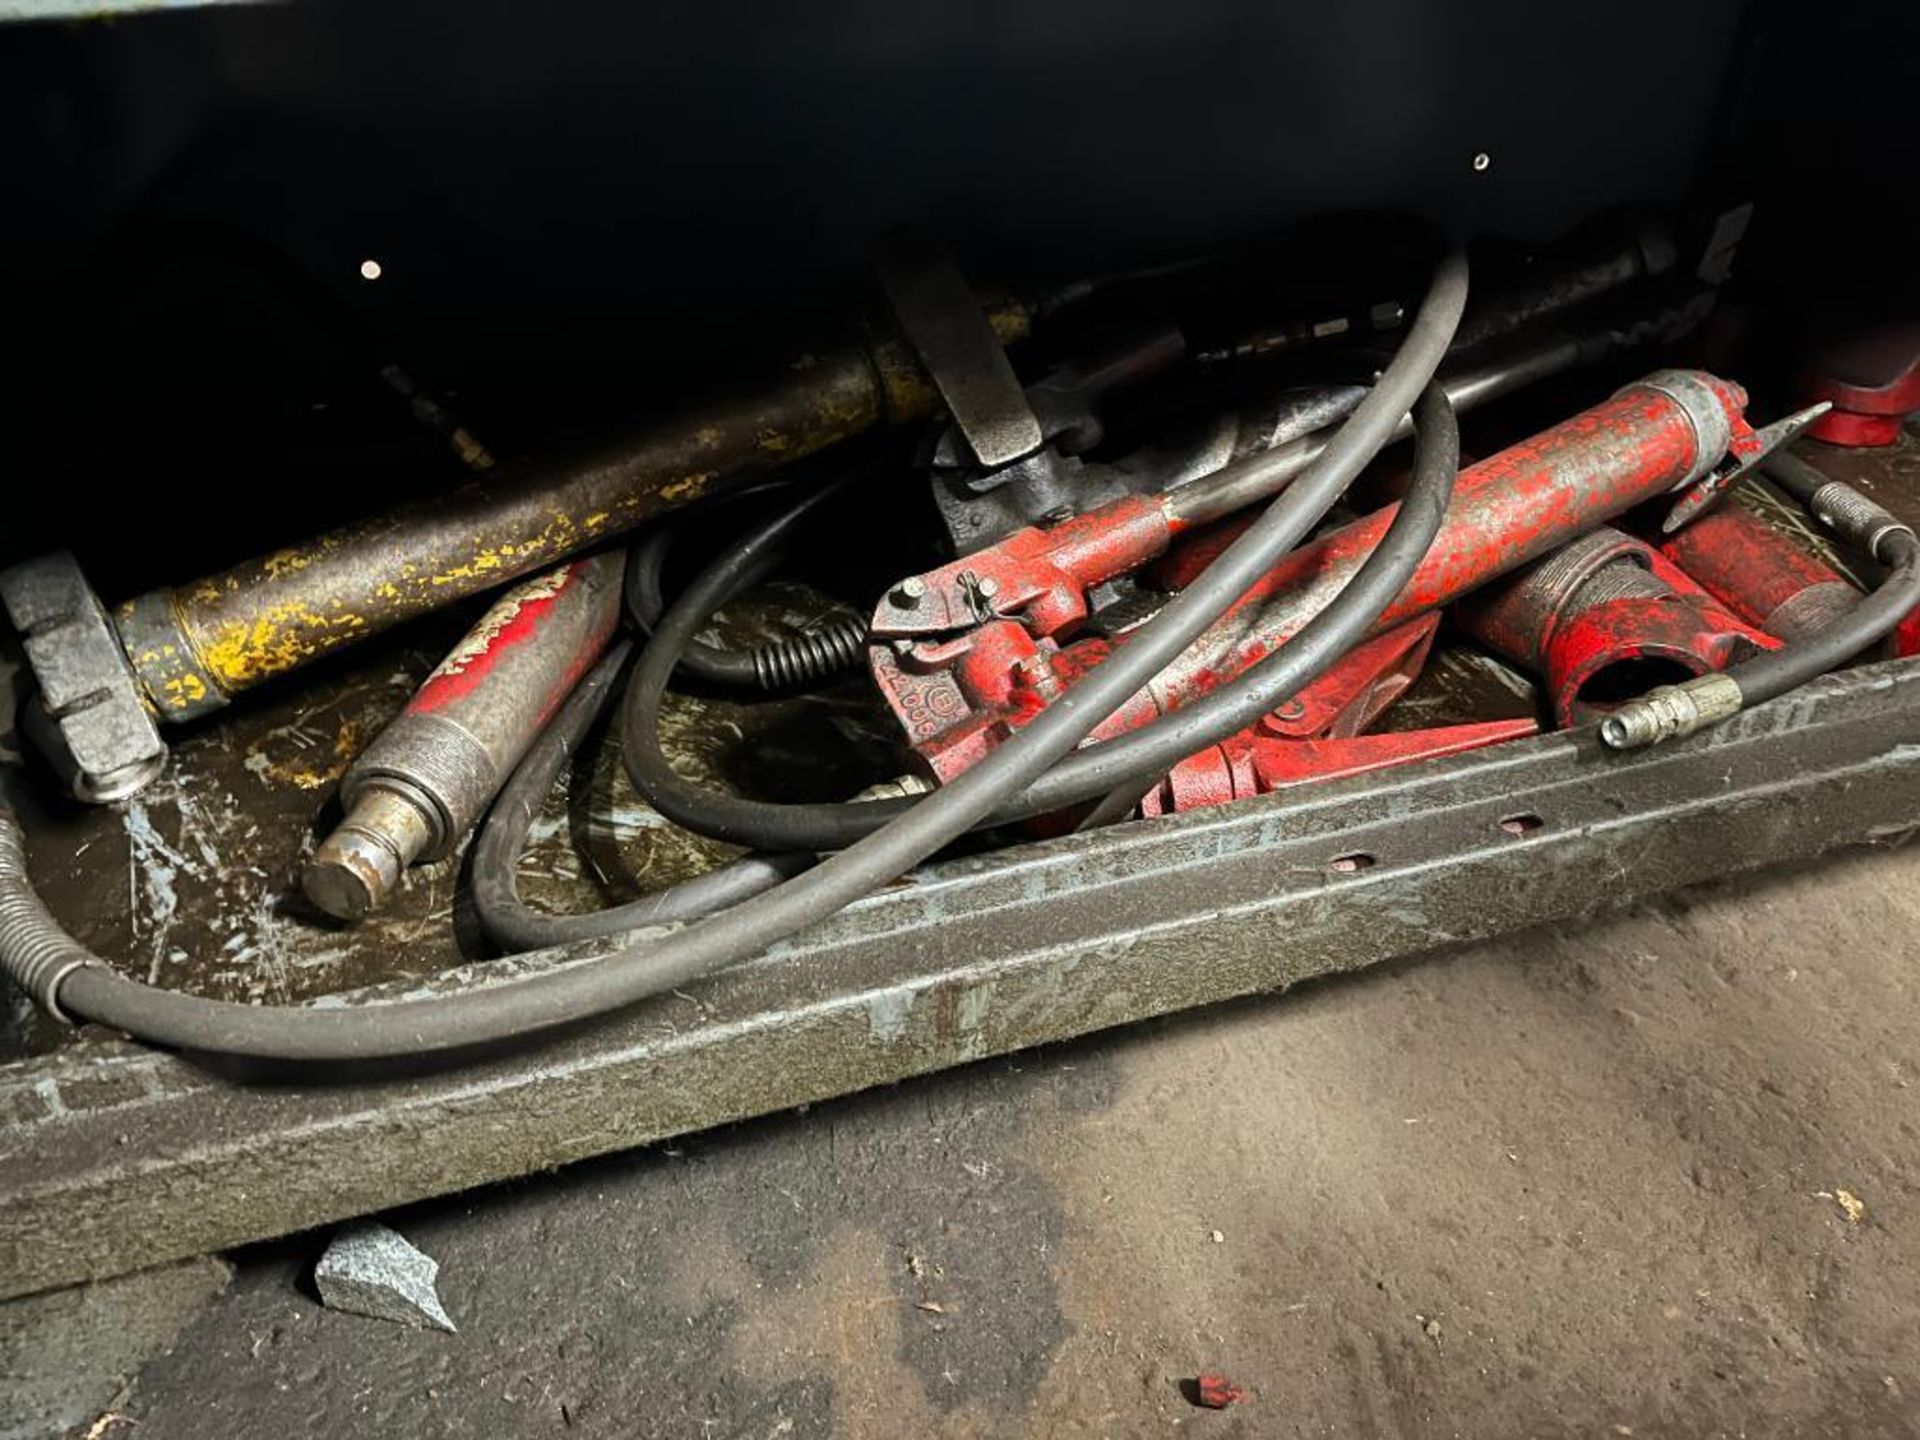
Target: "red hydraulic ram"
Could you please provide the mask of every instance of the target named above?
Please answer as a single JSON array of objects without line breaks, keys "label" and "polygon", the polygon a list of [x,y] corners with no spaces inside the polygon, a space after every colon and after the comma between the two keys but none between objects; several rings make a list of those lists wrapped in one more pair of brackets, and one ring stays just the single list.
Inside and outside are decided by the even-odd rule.
[{"label": "red hydraulic ram", "polygon": [[601,654],[618,625],[623,558],[608,552],[571,562],[507,591],[425,681],[404,709],[357,760],[340,784],[345,821],[322,843],[303,876],[303,890],[317,906],[340,919],[357,919],[382,903],[411,863],[445,857],[471,831],[548,719]]},{"label": "red hydraulic ram", "polygon": [[[1217,517],[1206,479],[1156,497],[1132,497],[1047,530],[1026,530],[985,551],[898,584],[875,612],[869,656],[874,678],[934,775],[945,780],[965,769],[1065,690],[1079,674],[1126,637],[1072,639],[1087,615],[1087,587],[1158,559],[1181,531]],[[1743,414],[1747,396],[1739,385],[1702,372],[1670,369],[1630,385],[1608,400],[1461,473],[1440,532],[1413,579],[1372,628],[1375,635],[1443,605],[1648,499],[1682,489],[1760,447]],[[1100,739],[1132,729],[1239,675],[1291,638],[1338,593],[1385,534],[1397,508],[1390,505],[1288,555],[1170,666],[1094,733]],[[1233,529],[1220,526],[1169,555],[1153,577],[1169,590],[1184,584],[1233,539]]]}]

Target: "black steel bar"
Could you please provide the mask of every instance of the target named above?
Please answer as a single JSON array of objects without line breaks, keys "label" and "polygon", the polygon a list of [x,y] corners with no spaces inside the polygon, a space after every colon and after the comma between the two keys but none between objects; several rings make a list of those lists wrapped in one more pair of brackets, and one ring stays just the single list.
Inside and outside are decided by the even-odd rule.
[{"label": "black steel bar", "polygon": [[[1832,677],[1681,743],[1628,755],[1608,755],[1590,732],[1553,735],[1404,769],[956,862],[859,903],[758,961],[535,1050],[449,1071],[368,1080],[358,1086],[243,1083],[137,1047],[99,1041],[0,1069],[0,1297],[91,1279],[469,1187],[1009,1051],[1622,904],[1667,889],[1903,832],[1920,823],[1920,662],[1894,662]],[[469,983],[501,970],[482,964],[436,984]],[[555,951],[515,966],[566,963]]]}]

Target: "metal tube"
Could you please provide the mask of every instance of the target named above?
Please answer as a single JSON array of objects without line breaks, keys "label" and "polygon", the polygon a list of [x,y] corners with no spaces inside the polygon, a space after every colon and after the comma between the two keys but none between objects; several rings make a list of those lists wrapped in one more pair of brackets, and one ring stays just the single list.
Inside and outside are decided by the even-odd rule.
[{"label": "metal tube", "polygon": [[[141,686],[161,720],[180,721],[220,708],[239,692],[402,621],[541,569],[701,496],[718,483],[786,463],[879,425],[924,417],[938,404],[932,386],[905,346],[891,334],[797,359],[756,393],[681,412],[634,443],[572,463],[535,467],[510,476],[497,471],[456,492],[341,529],[184,586],[150,592],[120,606],[115,624]],[[1008,341],[1026,333],[1026,312],[1010,303],[988,311],[997,335]]]},{"label": "metal tube", "polygon": [[619,553],[603,553],[559,568],[513,589],[488,611],[348,772],[340,787],[347,818],[321,845],[303,877],[303,887],[313,903],[337,918],[357,919],[380,905],[415,860],[442,858],[470,832],[547,720],[605,648],[619,619],[622,566]]}]

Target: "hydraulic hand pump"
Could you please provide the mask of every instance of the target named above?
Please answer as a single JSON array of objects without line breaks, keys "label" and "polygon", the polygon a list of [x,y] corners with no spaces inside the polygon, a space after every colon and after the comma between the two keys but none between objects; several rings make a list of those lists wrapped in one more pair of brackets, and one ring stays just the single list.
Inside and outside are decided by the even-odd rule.
[{"label": "hydraulic hand pump", "polygon": [[[1221,514],[1215,488],[1203,479],[1155,497],[1130,497],[1048,529],[1028,529],[965,559],[898,583],[874,612],[869,659],[874,678],[934,776],[950,780],[1064,694],[1088,666],[1125,642],[1125,633],[1087,634],[1091,588],[1159,560],[1150,572],[1164,589],[1178,589],[1232,539],[1233,526],[1217,526],[1173,549],[1177,536]],[[1383,634],[1543,555],[1646,500],[1725,479],[1766,447],[1744,417],[1747,394],[1735,383],[1698,371],[1669,370],[1630,385],[1608,400],[1462,472],[1437,539],[1409,585],[1378,619],[1372,633]],[[1235,677],[1285,643],[1337,594],[1384,535],[1397,508],[1390,505],[1287,555],[1184,653],[1094,731],[1096,741],[1136,727]]]}]

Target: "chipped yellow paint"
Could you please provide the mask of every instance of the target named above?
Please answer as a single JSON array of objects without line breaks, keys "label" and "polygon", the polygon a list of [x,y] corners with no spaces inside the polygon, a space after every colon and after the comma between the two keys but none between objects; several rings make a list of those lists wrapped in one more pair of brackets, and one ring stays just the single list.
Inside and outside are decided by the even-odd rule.
[{"label": "chipped yellow paint", "polygon": [[489,548],[480,551],[468,562],[433,575],[428,582],[433,586],[443,586],[478,579],[498,572],[504,568],[506,560],[497,549]]},{"label": "chipped yellow paint", "polygon": [[698,498],[719,475],[719,471],[707,470],[693,473],[676,480],[668,482],[661,487],[659,493],[661,499],[675,503],[685,503]]},{"label": "chipped yellow paint", "polygon": [[1031,334],[1032,316],[1024,304],[1016,298],[1004,296],[991,301],[984,307],[990,325],[996,337],[1004,345],[1016,343]]},{"label": "chipped yellow paint", "polygon": [[207,671],[224,691],[231,693],[290,669],[332,649],[368,626],[364,617],[350,612],[328,616],[297,600],[271,607],[257,619],[237,621],[222,627],[198,646]]},{"label": "chipped yellow paint", "polygon": [[[897,335],[881,332],[862,347],[802,353],[790,362],[790,378],[769,394],[693,416],[616,463],[553,492],[557,504],[576,503],[572,512],[554,508],[534,522],[542,528],[527,535],[520,517],[488,527],[481,504],[470,549],[442,535],[418,544],[402,516],[341,530],[186,586],[173,597],[189,654],[197,652],[200,684],[210,692],[235,693],[416,613],[535,572],[596,541],[703,496],[722,477],[769,468],[825,448],[886,420],[897,422],[933,413],[938,399],[913,354]],[[1017,339],[1027,331],[1027,315],[1016,305],[988,306],[990,321],[1003,342]],[[375,545],[386,558],[383,565],[339,567],[339,557]],[[191,707],[184,681],[165,703]]]},{"label": "chipped yellow paint", "polygon": [[179,710],[189,709],[206,698],[207,688],[198,675],[189,672],[184,674],[167,678],[164,687],[165,693],[163,700],[168,708]]},{"label": "chipped yellow paint", "polygon": [[268,578],[277,579],[305,570],[314,562],[315,555],[296,549],[283,549],[267,556],[260,561],[260,567]]}]

